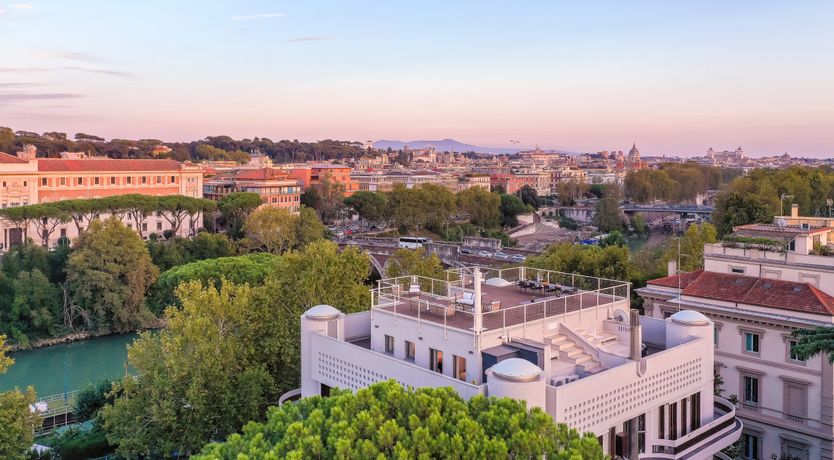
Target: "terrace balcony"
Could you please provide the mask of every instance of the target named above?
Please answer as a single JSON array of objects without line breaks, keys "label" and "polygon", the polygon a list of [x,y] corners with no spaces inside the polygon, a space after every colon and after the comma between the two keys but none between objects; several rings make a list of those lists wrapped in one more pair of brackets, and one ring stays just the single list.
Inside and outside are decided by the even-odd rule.
[{"label": "terrace balcony", "polygon": [[372,290],[372,314],[383,313],[416,320],[419,324],[434,325],[470,334],[485,333],[538,322],[594,309],[598,307],[629,301],[630,283],[607,279],[526,267],[502,268],[468,267],[448,271],[444,280],[411,275],[379,280],[377,288]]}]

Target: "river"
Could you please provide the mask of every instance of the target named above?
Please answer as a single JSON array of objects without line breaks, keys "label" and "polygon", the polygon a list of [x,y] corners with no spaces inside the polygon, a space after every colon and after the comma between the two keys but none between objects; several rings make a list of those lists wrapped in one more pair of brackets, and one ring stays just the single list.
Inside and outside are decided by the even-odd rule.
[{"label": "river", "polygon": [[68,391],[79,390],[92,383],[97,383],[105,379],[114,379],[124,375],[127,356],[127,346],[137,337],[136,333],[101,337],[14,353],[15,364],[11,366],[6,374],[0,375],[0,392],[18,387],[22,389],[30,385],[34,386],[39,397],[63,393],[66,379]]}]

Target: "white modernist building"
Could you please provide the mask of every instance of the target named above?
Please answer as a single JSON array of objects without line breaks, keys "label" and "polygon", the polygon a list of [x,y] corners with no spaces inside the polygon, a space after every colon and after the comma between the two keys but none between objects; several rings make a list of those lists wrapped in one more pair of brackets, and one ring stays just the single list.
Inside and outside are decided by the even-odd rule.
[{"label": "white modernist building", "polygon": [[834,447],[834,370],[826,358],[818,356],[806,361],[800,360],[793,351],[796,341],[790,334],[795,330],[834,325],[834,257],[827,255],[834,246],[834,219],[800,217],[795,207],[789,216],[777,217],[775,225],[755,224],[736,227],[733,234],[721,243],[707,244],[704,249],[704,270],[679,274],[672,263],[667,277],[651,281],[637,292],[645,299],[646,314],[657,319],[673,316],[682,310],[696,310],[712,319],[715,329],[715,372],[723,381],[723,394],[739,400],[738,414],[744,424],[741,446],[741,458],[760,460],[778,459],[787,460],[831,460]]},{"label": "white modernist building", "polygon": [[641,317],[629,309],[630,285],[626,282],[520,267],[505,269],[470,268],[448,271],[444,280],[410,276],[381,280],[372,292],[372,308],[367,312],[345,315],[333,307],[321,305],[308,310],[301,318],[301,383],[300,396],[325,395],[334,387],[356,389],[390,378],[412,387],[452,387],[465,399],[479,394],[524,399],[529,407],[540,407],[556,420],[583,432],[594,432],[606,453],[615,458],[642,459],[682,459],[727,458],[718,451],[737,441],[743,428],[731,403],[713,395],[713,323],[702,314],[685,310],[667,319]]}]

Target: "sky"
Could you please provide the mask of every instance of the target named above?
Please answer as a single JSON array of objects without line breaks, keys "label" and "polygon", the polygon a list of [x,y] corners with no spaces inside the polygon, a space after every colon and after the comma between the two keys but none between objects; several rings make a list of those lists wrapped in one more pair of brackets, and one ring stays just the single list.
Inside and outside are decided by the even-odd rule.
[{"label": "sky", "polygon": [[834,1],[512,1],[247,1],[166,1],[0,0],[0,125],[31,131],[85,132],[109,138],[152,138],[183,142],[223,133],[237,138],[378,140],[453,139],[482,146],[539,146],[574,151],[627,150],[635,141],[643,155],[701,155],[710,147],[732,150],[741,145],[750,156],[788,153],[795,156],[834,156]]}]

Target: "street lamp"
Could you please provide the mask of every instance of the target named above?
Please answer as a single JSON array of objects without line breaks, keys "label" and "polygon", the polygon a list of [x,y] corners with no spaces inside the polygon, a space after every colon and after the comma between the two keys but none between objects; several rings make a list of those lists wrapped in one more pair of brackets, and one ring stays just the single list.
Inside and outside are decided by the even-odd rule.
[{"label": "street lamp", "polygon": [[783,200],[786,198],[793,199],[794,197],[795,196],[786,193],[782,193],[780,197],[780,212],[783,217],[784,215]]}]

